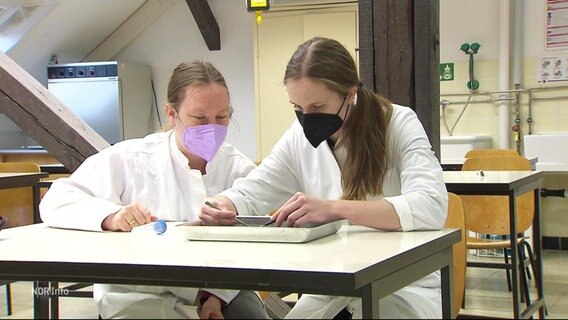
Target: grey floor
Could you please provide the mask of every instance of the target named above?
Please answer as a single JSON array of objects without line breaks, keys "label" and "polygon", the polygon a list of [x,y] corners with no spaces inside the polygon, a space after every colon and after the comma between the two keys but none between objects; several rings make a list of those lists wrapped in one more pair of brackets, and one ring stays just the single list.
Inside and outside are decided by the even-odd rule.
[{"label": "grey floor", "polygon": [[[492,317],[512,317],[511,306],[511,296],[507,289],[505,274],[504,270],[472,268],[467,270],[466,291],[466,308],[461,310],[459,314],[474,315],[482,315]],[[568,320],[568,251],[545,250],[543,254],[544,260],[544,279],[545,297],[549,318],[558,319],[563,318]],[[18,282],[12,284],[13,310],[12,316],[6,316],[6,296],[4,287],[0,287],[0,319],[27,319],[33,317],[31,300],[32,290],[31,282]],[[95,306],[90,298],[61,298],[60,303],[60,319],[97,319],[98,317]],[[535,296],[534,289],[534,279],[532,282],[533,296]],[[502,258],[482,258],[486,259],[497,259],[501,262]]]}]

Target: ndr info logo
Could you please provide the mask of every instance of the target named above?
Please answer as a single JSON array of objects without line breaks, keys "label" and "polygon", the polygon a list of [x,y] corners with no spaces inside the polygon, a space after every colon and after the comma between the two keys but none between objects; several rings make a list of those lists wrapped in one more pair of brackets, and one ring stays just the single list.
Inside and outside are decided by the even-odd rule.
[{"label": "ndr info logo", "polygon": [[60,288],[40,287],[35,287],[33,290],[34,295],[37,296],[68,296],[69,294],[69,289],[64,288]]}]

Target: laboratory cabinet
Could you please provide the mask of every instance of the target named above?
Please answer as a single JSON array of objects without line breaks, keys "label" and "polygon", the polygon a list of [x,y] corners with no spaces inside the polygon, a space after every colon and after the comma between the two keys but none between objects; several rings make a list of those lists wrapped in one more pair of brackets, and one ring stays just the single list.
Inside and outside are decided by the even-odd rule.
[{"label": "laboratory cabinet", "polygon": [[61,102],[111,144],[125,139],[142,137],[150,132],[151,113],[153,108],[153,96],[150,67],[145,65],[113,61],[103,61],[101,62],[89,62],[49,65],[47,69],[48,77],[48,88]]}]

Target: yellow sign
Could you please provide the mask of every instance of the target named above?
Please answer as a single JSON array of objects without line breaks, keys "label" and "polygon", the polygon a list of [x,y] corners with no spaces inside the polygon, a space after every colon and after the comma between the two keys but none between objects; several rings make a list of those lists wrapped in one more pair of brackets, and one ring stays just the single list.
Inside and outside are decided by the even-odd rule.
[{"label": "yellow sign", "polygon": [[270,8],[270,4],[269,0],[247,0],[247,11],[262,11],[269,10]]}]

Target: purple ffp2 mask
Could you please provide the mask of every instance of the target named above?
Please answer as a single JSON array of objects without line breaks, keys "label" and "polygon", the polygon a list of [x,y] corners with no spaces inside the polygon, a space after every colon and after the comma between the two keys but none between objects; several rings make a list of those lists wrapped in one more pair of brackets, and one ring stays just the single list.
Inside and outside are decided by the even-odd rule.
[{"label": "purple ffp2 mask", "polygon": [[212,124],[205,125],[202,125],[186,128],[184,133],[183,140],[184,145],[188,151],[202,158],[208,162],[212,159],[224,141],[227,133],[227,126]]}]

